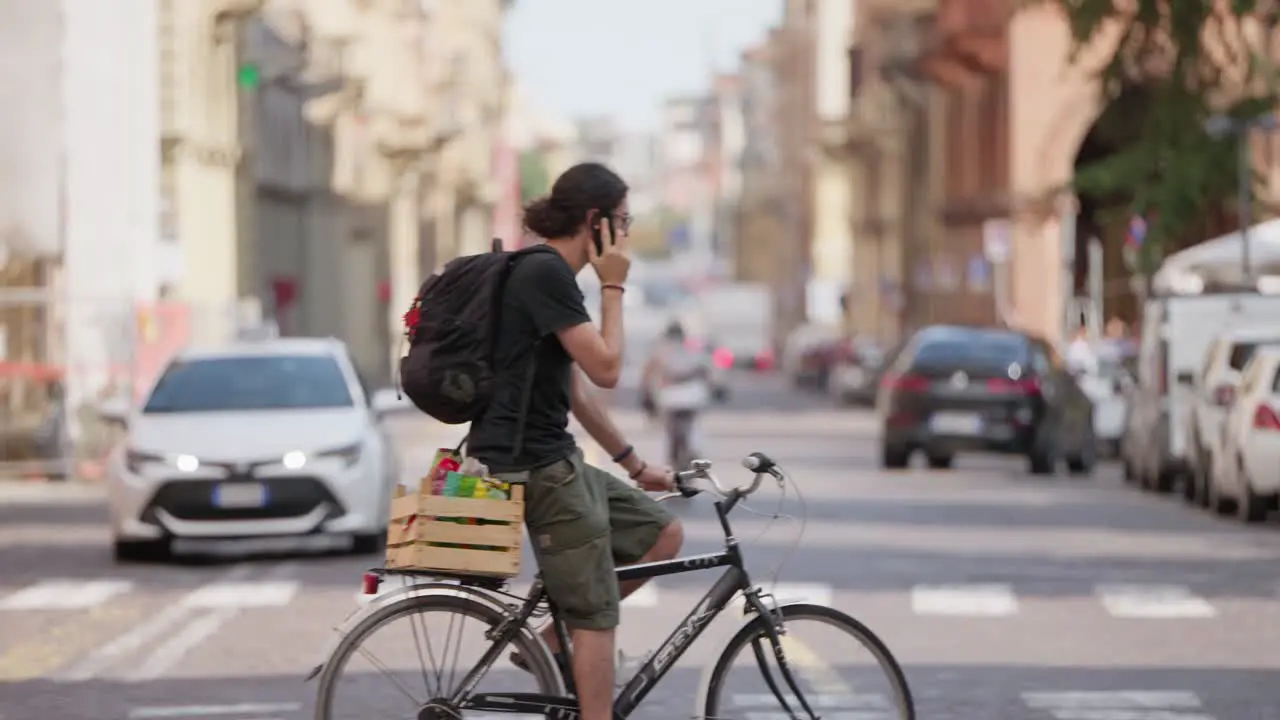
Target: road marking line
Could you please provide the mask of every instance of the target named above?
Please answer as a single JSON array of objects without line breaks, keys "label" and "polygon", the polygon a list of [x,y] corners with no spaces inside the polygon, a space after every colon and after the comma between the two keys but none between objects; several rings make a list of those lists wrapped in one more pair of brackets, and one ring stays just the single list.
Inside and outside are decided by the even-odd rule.
[{"label": "road marking line", "polygon": [[1097,587],[1097,594],[1108,613],[1116,618],[1139,619],[1209,618],[1217,616],[1217,610],[1206,599],[1194,594],[1187,587],[1172,585],[1105,585]]},{"label": "road marking line", "polygon": [[206,586],[186,597],[182,602],[185,607],[215,609],[282,606],[289,604],[297,594],[299,582],[291,580],[262,580],[260,581],[227,581]]},{"label": "road marking line", "polygon": [[639,588],[629,596],[621,601],[622,607],[643,608],[652,608],[658,606],[659,600],[658,589],[651,579],[649,582]]},{"label": "road marking line", "polygon": [[164,718],[193,717],[206,717],[224,715],[240,715],[254,713],[293,713],[301,710],[303,704],[296,702],[287,703],[248,703],[221,705],[157,706],[136,707],[130,710],[128,716],[129,720],[144,720]]},{"label": "road marking line", "polygon": [[[114,663],[139,649],[148,643],[164,635],[187,619],[195,610],[189,606],[180,602],[166,608],[146,621],[135,626],[90,653],[69,669],[59,674],[55,679],[64,682],[81,682],[93,679]],[[247,565],[239,563],[202,587],[224,582],[234,581],[247,577],[252,569]],[[199,587],[193,593],[200,592]]]},{"label": "road marking line", "polygon": [[188,653],[215,633],[226,623],[241,612],[241,608],[231,607],[223,607],[199,616],[149,655],[147,659],[133,671],[126,674],[122,680],[129,682],[143,682],[157,679],[181,662]]},{"label": "road marking line", "polygon": [[82,580],[60,578],[52,578],[37,582],[0,600],[0,610],[7,611],[36,610],[82,610],[104,604],[116,596],[129,592],[135,585],[132,581],[120,579]]},{"label": "road marking line", "polygon": [[[276,566],[259,581],[218,581],[198,589],[187,596],[179,604],[184,607],[210,610],[199,615],[160,646],[123,678],[127,682],[142,682],[157,679],[178,665],[189,653],[214,634],[224,625],[247,608],[285,605],[296,594],[298,582],[280,580],[296,571],[296,564],[291,562]],[[232,587],[243,595],[237,598],[225,592]],[[215,592],[209,592],[210,588],[217,588]]]},{"label": "road marking line", "polygon": [[[838,694],[824,693],[805,693],[805,699],[813,709],[862,709],[891,710],[892,706],[883,694],[873,693]],[[731,696],[731,703],[737,707],[778,707],[777,698],[771,693],[736,693]],[[783,697],[794,708],[798,707],[795,696],[789,693],[784,693]]]},{"label": "road marking line", "polygon": [[975,585],[913,586],[911,593],[912,611],[919,615],[1002,617],[1016,614],[1019,609],[1018,600],[1009,586],[1000,584],[979,584]]},{"label": "road marking line", "polygon": [[1024,704],[1033,709],[1194,709],[1203,707],[1200,698],[1192,691],[1156,691],[1122,690],[1118,691],[1042,691],[1021,693]]}]

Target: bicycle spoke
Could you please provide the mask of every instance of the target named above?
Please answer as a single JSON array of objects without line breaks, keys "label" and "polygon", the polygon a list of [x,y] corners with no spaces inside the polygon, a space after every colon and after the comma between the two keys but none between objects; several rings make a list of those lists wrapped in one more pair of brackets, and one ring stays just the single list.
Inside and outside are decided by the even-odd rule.
[{"label": "bicycle spoke", "polygon": [[[425,659],[421,654],[424,647],[434,663],[434,654],[431,647],[430,638],[426,631],[425,619],[416,616],[409,619],[412,631],[416,653],[421,663],[422,676],[424,688],[429,698],[435,695],[430,685],[430,679]],[[415,619],[421,622],[415,624]]]},{"label": "bicycle spoke", "polygon": [[[443,717],[468,714],[450,706],[453,696],[460,692],[460,684],[469,678],[477,684],[471,692],[556,692],[556,677],[526,673],[497,661],[481,666],[481,661],[495,653],[488,632],[506,620],[503,615],[478,602],[449,596],[434,597],[424,596],[380,609],[365,620],[367,627],[357,626],[322,674],[319,718],[331,720],[379,717],[414,717],[428,704],[437,704]],[[533,655],[523,641],[516,641],[516,650]],[[384,677],[394,689],[390,693],[380,686]],[[409,621],[408,632],[402,625]]]},{"label": "bicycle spoke", "polygon": [[359,648],[358,651],[363,656],[377,669],[390,679],[400,692],[417,704],[422,704],[411,692],[395,679],[393,674],[387,666],[379,660],[374,657],[371,653],[363,648]]}]

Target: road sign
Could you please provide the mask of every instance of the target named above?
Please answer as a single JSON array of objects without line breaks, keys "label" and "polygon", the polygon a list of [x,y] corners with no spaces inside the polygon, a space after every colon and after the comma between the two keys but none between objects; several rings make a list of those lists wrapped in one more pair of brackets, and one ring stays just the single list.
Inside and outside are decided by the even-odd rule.
[{"label": "road sign", "polygon": [[984,220],[982,232],[983,236],[983,251],[987,259],[994,264],[1004,263],[1008,261],[1011,249],[1011,227],[1008,220],[1000,218]]}]

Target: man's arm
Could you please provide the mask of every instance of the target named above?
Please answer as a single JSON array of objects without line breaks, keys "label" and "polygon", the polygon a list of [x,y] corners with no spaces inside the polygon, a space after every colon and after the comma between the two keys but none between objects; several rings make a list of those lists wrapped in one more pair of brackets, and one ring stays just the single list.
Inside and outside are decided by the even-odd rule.
[{"label": "man's arm", "polygon": [[[611,457],[615,457],[626,449],[627,443],[621,432],[613,422],[598,394],[594,392],[579,370],[575,368],[572,377],[571,405],[574,416],[587,432]],[[633,451],[620,463],[629,474],[637,472],[645,463]]]},{"label": "man's arm", "polygon": [[621,371],[623,351],[622,293],[613,288],[602,288],[601,301],[601,321],[599,330],[590,321],[556,331],[558,337],[566,351],[579,365],[593,383],[602,388],[615,388]]}]

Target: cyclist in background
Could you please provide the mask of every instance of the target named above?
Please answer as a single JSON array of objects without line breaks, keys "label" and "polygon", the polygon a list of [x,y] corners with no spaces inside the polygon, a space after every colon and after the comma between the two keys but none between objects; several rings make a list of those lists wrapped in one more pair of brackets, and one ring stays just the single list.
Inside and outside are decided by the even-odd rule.
[{"label": "cyclist in background", "polygon": [[673,321],[667,328],[661,340],[657,343],[644,368],[642,382],[647,397],[651,398],[652,412],[662,418],[665,426],[668,458],[672,468],[683,469],[696,457],[694,446],[696,417],[711,401],[710,377],[711,367],[705,354],[689,348],[686,343],[687,337],[683,327],[678,321]]}]

